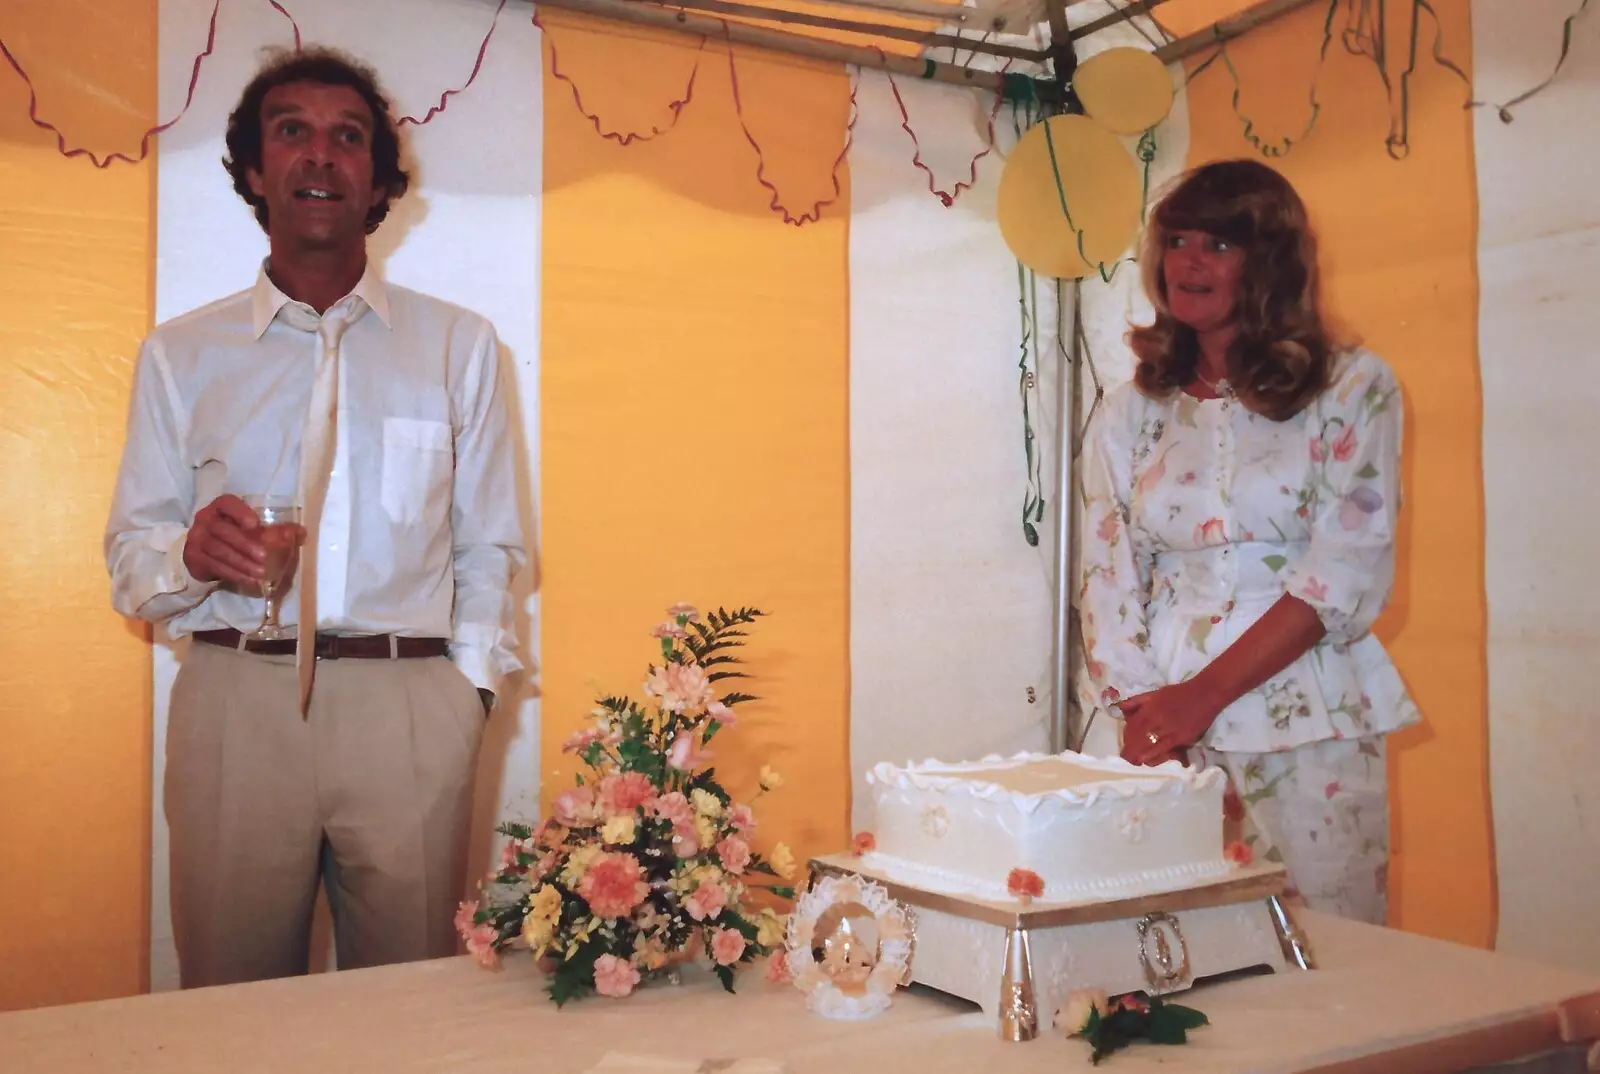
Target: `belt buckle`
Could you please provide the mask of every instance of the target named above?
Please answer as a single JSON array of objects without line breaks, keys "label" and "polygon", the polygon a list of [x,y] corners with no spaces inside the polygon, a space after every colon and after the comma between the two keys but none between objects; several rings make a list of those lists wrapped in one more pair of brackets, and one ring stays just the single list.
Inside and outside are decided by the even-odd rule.
[{"label": "belt buckle", "polygon": [[314,652],[316,660],[337,660],[341,658],[340,647],[340,635],[316,634],[314,644]]}]

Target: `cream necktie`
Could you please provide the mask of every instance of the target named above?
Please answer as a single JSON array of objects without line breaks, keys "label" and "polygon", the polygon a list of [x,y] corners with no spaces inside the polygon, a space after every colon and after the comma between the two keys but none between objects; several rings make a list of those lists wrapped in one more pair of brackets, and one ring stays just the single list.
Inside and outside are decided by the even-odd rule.
[{"label": "cream necktie", "polygon": [[351,295],[329,310],[321,319],[303,325],[307,311],[302,307],[284,307],[300,314],[289,319],[296,327],[314,327],[318,334],[319,344],[315,376],[302,441],[298,489],[306,538],[300,552],[296,585],[299,595],[299,640],[295,649],[300,709],[304,718],[308,716],[315,668],[315,640],[317,620],[317,579],[316,568],[320,523],[337,441],[337,429],[340,342],[347,328],[361,317],[368,308],[364,301]]}]

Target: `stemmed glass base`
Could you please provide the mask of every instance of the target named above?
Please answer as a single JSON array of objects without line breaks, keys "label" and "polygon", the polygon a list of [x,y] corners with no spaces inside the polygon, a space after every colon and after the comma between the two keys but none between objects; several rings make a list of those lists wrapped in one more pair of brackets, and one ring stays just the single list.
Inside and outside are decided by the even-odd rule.
[{"label": "stemmed glass base", "polygon": [[290,497],[266,496],[246,496],[244,501],[256,512],[261,524],[260,538],[266,547],[265,573],[260,584],[265,603],[262,623],[246,637],[253,640],[287,640],[297,637],[297,628],[283,626],[278,622],[281,600],[292,584],[298,559],[298,548],[302,538],[300,506]]}]

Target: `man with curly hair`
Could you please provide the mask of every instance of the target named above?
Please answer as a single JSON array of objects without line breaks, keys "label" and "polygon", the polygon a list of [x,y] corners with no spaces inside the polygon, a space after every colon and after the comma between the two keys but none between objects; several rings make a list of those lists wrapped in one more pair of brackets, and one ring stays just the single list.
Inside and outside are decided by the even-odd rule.
[{"label": "man with curly hair", "polygon": [[[333,51],[316,49],[277,56],[249,83],[228,123],[226,169],[270,240],[255,286],[155,328],[137,361],[126,443],[105,542],[115,608],[193,640],[171,694],[165,779],[174,934],[185,988],[305,973],[317,884],[328,890],[341,969],[444,956],[457,951],[451,915],[464,887],[468,828],[479,740],[499,679],[516,669],[510,579],[526,560],[505,396],[499,383],[496,332],[482,316],[382,281],[365,243],[409,185],[391,112],[371,70]],[[305,525],[279,620],[297,636],[260,637],[268,562],[262,518],[249,496],[291,498]]]}]

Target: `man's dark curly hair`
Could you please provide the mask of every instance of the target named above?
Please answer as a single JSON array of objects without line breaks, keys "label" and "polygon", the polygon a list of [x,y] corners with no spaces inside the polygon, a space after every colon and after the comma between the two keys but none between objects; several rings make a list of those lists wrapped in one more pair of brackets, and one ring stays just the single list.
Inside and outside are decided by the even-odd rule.
[{"label": "man's dark curly hair", "polygon": [[250,189],[246,172],[262,170],[262,107],[268,92],[280,86],[301,82],[352,88],[364,99],[372,113],[374,122],[371,146],[374,187],[383,189],[386,195],[367,212],[366,233],[372,234],[387,215],[392,202],[405,194],[409,184],[409,173],[401,167],[398,131],[374,72],[369,67],[334,49],[316,47],[285,52],[268,62],[247,85],[227,124],[225,165],[236,191],[253,209],[263,231],[268,228],[268,205]]}]

